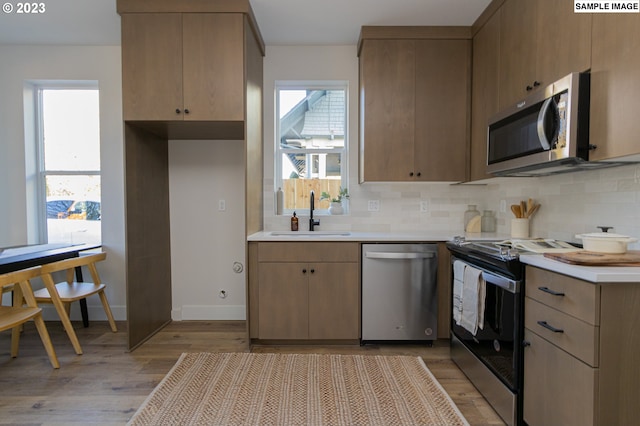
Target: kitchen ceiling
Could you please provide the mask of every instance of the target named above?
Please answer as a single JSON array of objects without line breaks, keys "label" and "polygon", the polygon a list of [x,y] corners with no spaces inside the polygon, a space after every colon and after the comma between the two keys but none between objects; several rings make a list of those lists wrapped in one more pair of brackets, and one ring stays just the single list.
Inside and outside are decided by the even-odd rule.
[{"label": "kitchen ceiling", "polygon": [[[356,45],[361,25],[393,25],[470,26],[491,1],[487,0],[250,0],[266,45]],[[46,6],[43,14],[19,14],[15,11],[18,2],[13,0],[2,0],[5,8],[8,3],[15,9],[10,13],[0,12],[0,44],[34,44],[99,45],[120,45],[120,19],[116,12],[116,0],[39,0]]]}]

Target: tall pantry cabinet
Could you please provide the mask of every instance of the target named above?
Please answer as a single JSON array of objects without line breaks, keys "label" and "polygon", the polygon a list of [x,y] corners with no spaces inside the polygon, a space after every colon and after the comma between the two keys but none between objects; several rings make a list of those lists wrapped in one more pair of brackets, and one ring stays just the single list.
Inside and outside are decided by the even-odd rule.
[{"label": "tall pantry cabinet", "polygon": [[237,140],[245,146],[245,233],[250,234],[262,230],[262,99],[264,43],[248,0],[225,1],[171,0],[117,0],[117,11],[121,15],[122,29],[123,113],[125,134],[126,250],[127,312],[129,347],[134,349],[171,320],[171,270],[168,161],[168,139]]}]

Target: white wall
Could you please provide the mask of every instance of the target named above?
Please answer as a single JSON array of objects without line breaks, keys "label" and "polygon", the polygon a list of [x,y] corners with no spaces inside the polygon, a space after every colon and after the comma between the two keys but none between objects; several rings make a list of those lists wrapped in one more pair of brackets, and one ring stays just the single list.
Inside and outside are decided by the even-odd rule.
[{"label": "white wall", "polygon": [[[245,272],[237,273],[233,271],[234,261],[245,265],[245,250],[244,143],[240,141],[198,140],[194,141],[175,140],[169,142],[169,168],[171,235],[172,301],[172,319],[179,320],[245,319]],[[225,210],[220,211],[219,200],[224,200]],[[228,294],[226,298],[220,298],[219,293],[223,290]]]},{"label": "white wall", "polygon": [[[25,80],[98,80],[100,97],[102,191],[102,230],[104,250],[108,252],[107,260],[100,266],[101,278],[108,284],[107,293],[116,320],[125,320],[124,217],[123,144],[120,46],[23,46],[1,45],[0,51],[0,143],[0,247],[31,243],[27,231],[27,204],[25,170],[25,139],[23,99],[23,89]],[[92,297],[88,302],[91,319],[106,319],[98,299]],[[75,306],[72,310],[72,318],[79,319],[79,310]]]},{"label": "white wall", "polygon": [[[264,145],[265,192],[265,230],[284,230],[289,228],[289,217],[277,217],[274,213],[274,85],[276,80],[347,80],[349,84],[349,168],[350,214],[343,216],[321,216],[319,229],[330,230],[374,231],[443,231],[454,234],[463,233],[463,216],[468,204],[477,204],[479,210],[496,210],[498,232],[508,234],[510,229],[511,212],[499,212],[500,201],[504,199],[507,205],[532,197],[543,205],[532,221],[532,236],[578,241],[573,237],[577,233],[597,231],[596,226],[601,225],[615,226],[613,231],[640,238],[640,166],[626,166],[619,168],[589,171],[539,178],[503,178],[490,181],[485,185],[453,185],[437,183],[372,183],[358,184],[358,60],[355,46],[268,46],[264,66],[265,107],[264,111],[265,133]],[[367,200],[380,200],[380,212],[367,212]],[[307,217],[300,220],[301,229],[307,229]],[[425,213],[420,210],[421,202],[426,202],[428,207]]]}]

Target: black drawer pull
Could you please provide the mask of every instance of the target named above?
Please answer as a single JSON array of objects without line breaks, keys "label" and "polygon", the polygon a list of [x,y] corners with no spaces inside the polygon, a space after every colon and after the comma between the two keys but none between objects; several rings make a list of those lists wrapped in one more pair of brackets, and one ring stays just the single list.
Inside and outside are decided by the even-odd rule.
[{"label": "black drawer pull", "polygon": [[559,329],[554,327],[550,325],[545,321],[537,321],[537,324],[555,333],[563,333],[564,331],[563,329]]},{"label": "black drawer pull", "polygon": [[546,293],[556,296],[563,296],[566,294],[562,292],[557,292],[548,288],[549,287],[538,287],[538,289]]}]

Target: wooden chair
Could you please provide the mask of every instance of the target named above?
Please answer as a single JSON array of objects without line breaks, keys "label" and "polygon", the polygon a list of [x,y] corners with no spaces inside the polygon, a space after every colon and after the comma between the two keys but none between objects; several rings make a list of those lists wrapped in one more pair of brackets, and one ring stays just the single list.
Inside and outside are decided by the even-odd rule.
[{"label": "wooden chair", "polygon": [[42,317],[42,309],[38,307],[29,280],[40,275],[41,271],[40,267],[31,268],[0,275],[0,287],[2,287],[2,293],[9,291],[13,291],[13,306],[0,306],[0,331],[12,329],[11,354],[12,357],[17,357],[20,337],[21,327],[26,321],[33,320],[48,355],[51,363],[54,368],[59,368],[59,363],[45,324]]},{"label": "wooden chair", "polygon": [[[39,303],[52,303],[55,307],[58,314],[77,354],[82,354],[82,349],[69,318],[71,303],[98,293],[113,333],[118,331],[108,302],[104,292],[105,284],[101,282],[95,263],[106,259],[106,253],[102,253],[87,255],[42,265],[42,277],[45,287],[35,292],[35,300]],[[85,266],[89,269],[93,282],[78,282],[74,280],[74,272],[76,267]],[[55,283],[52,273],[66,270],[66,281]]]}]

